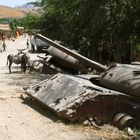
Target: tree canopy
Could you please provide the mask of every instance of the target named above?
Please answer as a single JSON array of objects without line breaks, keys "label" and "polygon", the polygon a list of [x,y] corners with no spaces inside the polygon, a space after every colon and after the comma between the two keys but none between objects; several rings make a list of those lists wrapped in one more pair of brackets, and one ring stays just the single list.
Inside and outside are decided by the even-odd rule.
[{"label": "tree canopy", "polygon": [[130,57],[128,54],[130,51],[131,47],[140,45],[140,1],[138,0],[78,0],[41,0],[40,2],[36,2],[43,8],[43,13],[39,19],[35,19],[33,20],[36,24],[31,23],[31,19],[27,19],[25,18],[30,28],[35,24],[34,28],[38,28],[41,32],[43,34],[53,39],[61,40],[65,45],[77,50],[82,54],[98,61],[102,58],[100,61],[114,60],[119,61],[129,61]]}]

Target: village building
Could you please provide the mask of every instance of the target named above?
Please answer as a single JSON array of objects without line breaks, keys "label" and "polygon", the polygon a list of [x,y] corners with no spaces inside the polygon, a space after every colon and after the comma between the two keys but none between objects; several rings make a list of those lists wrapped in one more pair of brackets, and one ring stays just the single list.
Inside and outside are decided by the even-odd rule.
[{"label": "village building", "polygon": [[25,30],[24,29],[24,27],[19,27],[18,25],[17,30],[18,31],[14,32],[12,31],[9,24],[0,24],[0,38],[1,40],[5,39],[9,39],[17,37],[20,35],[24,35],[23,34]]}]

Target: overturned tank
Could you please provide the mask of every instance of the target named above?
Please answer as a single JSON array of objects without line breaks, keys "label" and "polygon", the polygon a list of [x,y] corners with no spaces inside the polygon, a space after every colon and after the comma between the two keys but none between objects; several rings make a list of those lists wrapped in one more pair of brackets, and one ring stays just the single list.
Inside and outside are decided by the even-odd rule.
[{"label": "overturned tank", "polygon": [[[90,77],[79,75],[76,76],[61,74],[60,73],[53,76],[49,79],[43,81],[35,85],[30,86],[26,88],[25,89],[26,94],[36,99],[43,104],[48,108],[55,112],[61,118],[70,120],[70,121],[83,123],[86,121],[90,121],[87,123],[91,123],[95,122],[97,124],[111,123],[122,128],[123,127],[131,124],[136,122],[139,119],[140,115],[140,106],[139,101],[137,98],[115,91],[97,85],[98,77],[99,76],[88,76]],[[92,81],[96,81],[94,85],[88,80],[92,79]]]},{"label": "overturned tank", "polygon": [[75,58],[82,64],[96,70],[100,75],[75,75],[57,74],[49,79],[47,79],[35,85],[31,86],[25,88],[25,93],[34,98],[56,113],[59,116],[64,119],[67,119],[72,121],[85,123],[87,124],[94,125],[94,121],[97,124],[111,123],[120,128],[122,128],[128,125],[135,123],[140,120],[140,65],[135,65],[117,64],[107,68],[101,64],[88,59],[81,55],[68,49],[61,45],[56,43],[49,39],[39,34],[38,33],[38,37],[53,46],[71,56]]}]

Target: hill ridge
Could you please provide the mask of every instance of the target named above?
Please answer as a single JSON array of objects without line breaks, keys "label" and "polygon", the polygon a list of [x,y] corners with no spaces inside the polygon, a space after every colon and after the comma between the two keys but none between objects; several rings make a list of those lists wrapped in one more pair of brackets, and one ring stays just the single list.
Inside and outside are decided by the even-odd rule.
[{"label": "hill ridge", "polygon": [[25,14],[25,10],[23,10],[19,8],[15,8],[2,5],[0,5],[0,19],[7,18],[19,18],[23,17],[28,13],[26,12]]}]

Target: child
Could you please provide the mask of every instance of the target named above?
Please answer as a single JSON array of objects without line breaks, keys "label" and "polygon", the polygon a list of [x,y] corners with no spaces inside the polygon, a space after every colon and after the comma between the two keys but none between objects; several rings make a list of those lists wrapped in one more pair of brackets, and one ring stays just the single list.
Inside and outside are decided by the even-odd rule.
[{"label": "child", "polygon": [[4,40],[3,42],[3,51],[7,52],[6,51],[6,44]]}]

